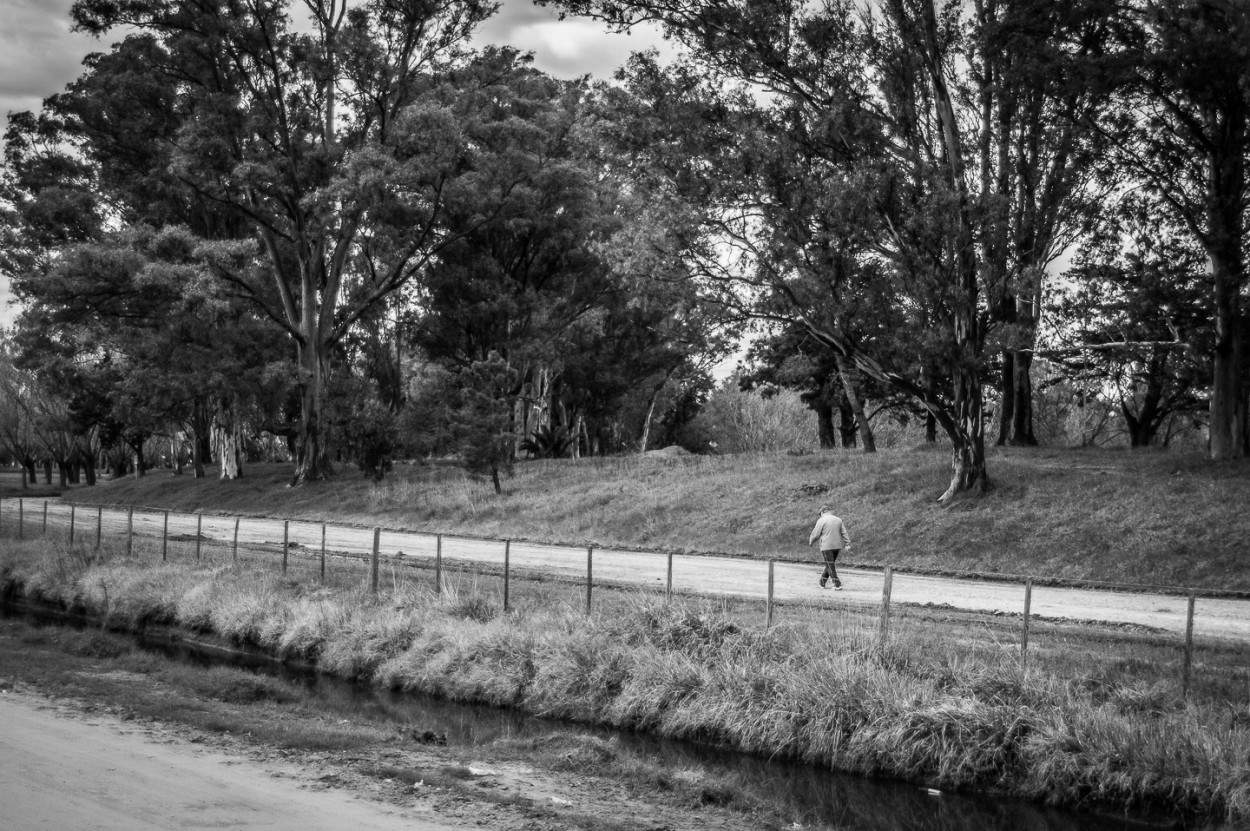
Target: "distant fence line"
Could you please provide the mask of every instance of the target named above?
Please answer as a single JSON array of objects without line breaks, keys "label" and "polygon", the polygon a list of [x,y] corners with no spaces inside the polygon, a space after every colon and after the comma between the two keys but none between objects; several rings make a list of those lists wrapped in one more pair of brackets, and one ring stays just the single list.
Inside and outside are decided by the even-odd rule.
[{"label": "distant fence line", "polygon": [[[496,546],[502,543],[502,562],[462,551],[457,561],[502,570],[502,605],[505,612],[510,610],[514,544],[520,543],[569,559],[569,552],[585,551],[584,574],[576,575],[571,567],[548,562],[538,569],[544,576],[585,585],[585,614],[592,613],[597,545],[573,546],[453,534],[418,532],[312,521],[252,517],[248,522],[274,530],[281,523],[281,573],[288,573],[290,550],[296,546],[315,551],[319,579],[325,582],[327,556],[366,560],[369,591],[379,593],[381,563],[418,562],[401,550],[396,554],[382,554],[382,533],[407,541],[428,540],[434,549],[426,558],[434,572],[434,592],[441,595],[444,591],[445,545],[448,541]],[[106,535],[105,506],[97,505],[94,510],[74,504],[55,503],[45,500],[31,513],[24,498],[0,500],[0,535],[14,526],[17,539],[48,535],[50,527],[63,527],[69,544],[91,542],[98,549]],[[195,559],[200,560],[205,538],[205,514],[173,512],[177,525],[171,537],[170,511],[151,509],[136,514],[134,506],[109,509],[108,530],[124,533],[126,553],[133,556],[136,535],[150,540],[159,536],[162,562],[168,560],[171,540],[185,542],[188,536],[194,541]],[[765,605],[765,628],[772,627],[778,599],[776,574],[778,564],[816,568],[822,565],[814,560],[767,558],[766,588],[761,591]],[[1183,695],[1189,695],[1194,649],[1194,620],[1198,591],[1187,589],[1181,677]],[[895,568],[883,566],[876,636],[882,646],[889,640]],[[1025,576],[1019,579],[1024,588],[1018,652],[1022,666],[1027,666],[1035,582]],[[665,557],[662,591],[667,602],[674,594],[674,552],[623,551],[609,548],[618,557]],[[225,521],[232,561],[239,561],[241,518],[209,514],[209,521],[219,526]],[[737,564],[760,564],[760,559],[707,554],[685,554]],[[313,527],[313,543],[292,541],[292,524]],[[624,574],[616,579],[600,577],[598,585],[617,588],[640,585]],[[758,596],[741,584],[728,591],[710,593],[746,598]],[[149,526],[159,518],[160,534],[136,532],[136,517]],[[245,551],[273,550],[265,539],[244,541]],[[369,535],[363,549],[347,536],[362,531]],[[336,532],[336,548],[328,548],[328,530]],[[678,594],[707,596],[709,591],[685,590]],[[115,515],[124,510],[124,531]],[[857,565],[846,570],[850,573],[861,571],[864,567]],[[970,608],[956,610],[975,613],[987,610]],[[1123,590],[1131,584],[1109,584]],[[194,533],[187,527],[194,520]],[[864,600],[852,600],[863,607]]]}]

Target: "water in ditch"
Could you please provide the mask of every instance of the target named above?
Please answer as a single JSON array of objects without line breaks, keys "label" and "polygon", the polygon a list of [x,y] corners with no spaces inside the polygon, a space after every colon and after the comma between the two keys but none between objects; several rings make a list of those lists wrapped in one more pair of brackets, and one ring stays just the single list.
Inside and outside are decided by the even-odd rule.
[{"label": "water in ditch", "polygon": [[[777,806],[780,814],[800,818],[795,827],[844,831],[1156,831],[1188,827],[1176,820],[1066,811],[988,795],[940,793],[899,782],[867,779],[812,766],[766,759],[716,748],[601,728],[579,726],[528,716],[517,711],[450,702],[422,695],[384,690],[327,676],[308,668],[285,664],[265,655],[231,649],[174,636],[139,633],[134,636],[141,647],[196,666],[230,666],[276,676],[303,686],[320,707],[337,715],[387,721],[417,736],[445,737],[448,746],[469,748],[506,740],[527,739],[575,731],[614,741],[619,755],[643,758],[671,769],[688,771],[732,784],[735,790],[752,800]],[[87,622],[50,610],[0,603],[0,617],[21,619],[34,625],[83,625]],[[1217,826],[1203,825],[1204,831],[1215,831]]]}]

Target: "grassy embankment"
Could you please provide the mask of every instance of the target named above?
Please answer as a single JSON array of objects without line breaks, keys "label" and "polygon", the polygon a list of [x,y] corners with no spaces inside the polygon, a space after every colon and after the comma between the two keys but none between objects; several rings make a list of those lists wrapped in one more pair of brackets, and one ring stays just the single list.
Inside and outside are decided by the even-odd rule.
[{"label": "grassy embankment", "polygon": [[461,587],[438,597],[403,580],[376,600],[358,589],[315,587],[249,565],[153,564],[151,550],[138,550],[132,560],[108,546],[101,554],[47,543],[6,541],[0,551],[0,582],[35,597],[108,615],[111,621],[137,626],[158,621],[210,632],[316,665],[326,672],[394,688],[520,708],[531,713],[720,743],[764,755],[790,757],[855,773],[901,778],[939,788],[992,790],[1056,804],[1132,806],[1250,820],[1250,715],[1243,701],[1178,698],[1174,682],[1144,683],[1101,661],[1053,673],[1039,660],[1022,669],[1013,651],[971,652],[942,639],[942,627],[912,626],[879,646],[869,620],[838,609],[819,617],[789,617],[769,631],[743,627],[725,610],[699,601],[666,607],[657,599],[630,593],[603,600],[589,619],[551,587],[552,597],[532,596],[506,616],[489,596]]},{"label": "grassy embankment", "polygon": [[46,483],[41,476],[37,483],[23,483],[23,475],[18,472],[16,468],[5,468],[0,470],[0,499],[24,497],[33,499],[60,496],[64,489],[55,483]]},{"label": "grassy embankment", "polygon": [[288,489],[289,466],[254,466],[236,483],[171,476],[167,471],[71,491],[65,498],[87,503],[133,504],[175,510],[254,514],[507,538],[787,557],[810,557],[805,542],[820,503],[828,501],[847,522],[855,543],[844,562],[960,572],[1007,573],[1049,579],[1095,580],[1250,591],[1250,463],[1209,464],[1198,455],[1160,452],[992,449],[989,461],[993,487],[989,494],[940,508],[934,501],[949,477],[949,454],[939,448],[886,451],[873,455],[836,451],[801,457],[783,455],[662,459],[636,457],[520,464],[499,498],[488,483],[472,482],[456,468],[401,465],[378,486],[348,470],[329,482]]}]

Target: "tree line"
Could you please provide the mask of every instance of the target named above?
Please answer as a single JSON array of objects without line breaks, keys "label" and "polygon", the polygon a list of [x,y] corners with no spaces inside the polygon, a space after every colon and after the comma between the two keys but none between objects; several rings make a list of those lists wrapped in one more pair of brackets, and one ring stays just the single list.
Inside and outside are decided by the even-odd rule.
[{"label": "tree line", "polygon": [[625,29],[648,20],[684,48],[674,62],[639,53],[610,80],[554,80],[513,48],[474,48],[471,36],[496,6],[472,0],[77,0],[71,16],[82,31],[124,35],[38,113],[12,114],[5,138],[2,265],[25,309],[6,342],[4,440],[11,458],[33,464],[35,424],[61,437],[39,444],[67,469],[108,452],[139,467],[154,435],[184,435],[197,474],[212,460],[228,478],[278,439],[297,464],[296,483],[325,477],[339,458],[380,477],[393,456],[456,452],[472,470],[498,478],[519,455],[610,453],[674,440],[710,393],[709,367],[728,354],[745,324],[757,329],[743,386],[797,390],[815,413],[822,444],[852,440],[872,451],[875,413],[901,413],[951,442],[953,473],[942,499],[987,488],[986,442],[1036,445],[1035,407],[1045,388],[1062,383],[1084,402],[1115,403],[1134,447],[1168,439],[1178,418],[1206,429],[1212,460],[1246,454],[1245,173],[1250,4],[1241,0],[975,0],[971,1],[551,0],[548,4]]}]

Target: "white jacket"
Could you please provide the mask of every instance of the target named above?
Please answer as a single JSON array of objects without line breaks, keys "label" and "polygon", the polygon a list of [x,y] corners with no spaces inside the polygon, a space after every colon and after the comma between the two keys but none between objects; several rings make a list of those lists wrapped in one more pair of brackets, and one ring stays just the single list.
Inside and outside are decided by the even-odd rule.
[{"label": "white jacket", "polygon": [[851,541],[845,526],[840,518],[830,513],[824,513],[818,520],[809,537],[809,545],[819,538],[821,551],[850,548]]}]

